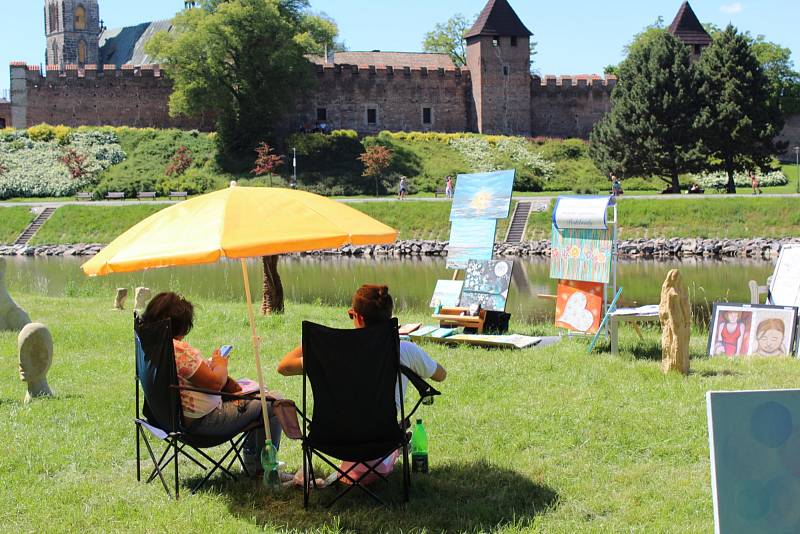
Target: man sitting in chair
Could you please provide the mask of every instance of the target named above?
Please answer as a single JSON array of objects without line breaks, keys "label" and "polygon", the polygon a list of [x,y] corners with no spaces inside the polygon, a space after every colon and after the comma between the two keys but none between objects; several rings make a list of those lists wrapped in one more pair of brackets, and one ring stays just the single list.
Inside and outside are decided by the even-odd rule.
[{"label": "man sitting in chair", "polygon": [[[369,285],[362,285],[353,296],[351,309],[347,311],[355,328],[363,328],[391,320],[393,313],[393,301],[387,286]],[[446,379],[446,370],[418,346],[408,341],[400,341],[400,364],[409,368],[421,377],[439,382]],[[286,376],[303,375],[303,359],[302,346],[298,346],[286,354],[279,363],[277,369],[280,374]],[[377,466],[373,466],[375,470],[384,475],[388,475],[393,469],[399,453],[396,451]],[[403,400],[396,394],[396,404],[399,412],[400,404],[404,399],[409,379],[402,375],[402,384]],[[362,464],[352,469],[351,476],[357,479],[369,470]],[[370,472],[361,483],[370,483],[379,477]],[[346,472],[351,466],[352,462],[343,462],[341,469]],[[342,482],[348,483],[346,477]]]}]

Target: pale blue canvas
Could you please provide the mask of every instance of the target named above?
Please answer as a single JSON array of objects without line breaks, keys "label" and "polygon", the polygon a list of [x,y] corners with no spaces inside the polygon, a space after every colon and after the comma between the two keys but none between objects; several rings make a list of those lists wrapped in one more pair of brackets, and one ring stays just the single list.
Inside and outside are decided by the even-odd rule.
[{"label": "pale blue canvas", "polygon": [[451,221],[467,218],[492,219],[504,219],[508,217],[509,213],[515,174],[515,170],[507,170],[473,174],[459,174],[457,180],[450,217]]},{"label": "pale blue canvas", "polygon": [[466,269],[469,259],[482,260],[488,260],[492,259],[497,221],[493,219],[460,219],[452,222],[450,238],[448,246],[447,269]]},{"label": "pale blue canvas", "polygon": [[800,532],[800,390],[775,390],[767,391],[712,392],[707,393],[707,403],[716,532],[726,534],[755,534]]}]

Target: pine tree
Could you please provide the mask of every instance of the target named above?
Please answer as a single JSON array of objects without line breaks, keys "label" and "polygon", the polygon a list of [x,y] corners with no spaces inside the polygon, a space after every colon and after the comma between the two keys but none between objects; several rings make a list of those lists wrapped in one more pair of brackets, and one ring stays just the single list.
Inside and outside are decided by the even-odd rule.
[{"label": "pine tree", "polygon": [[700,105],[697,95],[697,84],[687,46],[665,31],[657,31],[639,46],[632,47],[628,58],[620,65],[618,82],[611,96],[611,111],[596,124],[591,134],[590,155],[603,172],[616,174],[621,178],[636,176],[658,176],[668,184],[673,192],[680,192],[679,174],[697,170],[702,162],[698,140],[692,125]]},{"label": "pine tree", "polygon": [[767,168],[778,148],[774,142],[775,136],[783,129],[783,122],[778,101],[746,35],[737,32],[735,28],[729,25],[724,32],[717,35],[712,45],[704,51],[697,66],[701,81],[699,91],[703,104],[695,124],[701,135],[702,144],[712,167],[726,172],[728,176],[727,192],[735,194],[734,172],[746,171],[754,167]]}]

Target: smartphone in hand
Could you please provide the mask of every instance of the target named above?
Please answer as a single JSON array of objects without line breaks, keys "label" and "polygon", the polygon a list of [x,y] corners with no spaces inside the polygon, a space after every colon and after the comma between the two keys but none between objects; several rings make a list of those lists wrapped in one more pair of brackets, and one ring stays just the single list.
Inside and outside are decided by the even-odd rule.
[{"label": "smartphone in hand", "polygon": [[230,345],[224,345],[220,347],[219,352],[221,357],[226,358],[228,357],[231,352],[234,346]]}]

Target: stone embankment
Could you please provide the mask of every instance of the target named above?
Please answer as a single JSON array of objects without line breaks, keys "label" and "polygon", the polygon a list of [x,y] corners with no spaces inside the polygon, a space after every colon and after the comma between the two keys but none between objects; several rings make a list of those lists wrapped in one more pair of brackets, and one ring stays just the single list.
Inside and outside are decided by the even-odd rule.
[{"label": "stone embankment", "polygon": [[[636,259],[641,258],[671,258],[694,257],[720,258],[724,257],[755,258],[769,259],[777,256],[782,245],[792,243],[800,244],[800,239],[795,238],[773,239],[762,238],[746,239],[713,239],[671,238],[669,239],[640,239],[619,241],[618,248],[620,257]],[[337,250],[316,251],[302,254],[316,256],[393,257],[438,257],[447,255],[447,241],[404,240],[391,245],[365,246],[347,246]],[[104,247],[100,244],[78,244],[76,245],[54,245],[22,246],[0,245],[0,256],[92,256]],[[500,243],[495,246],[495,255],[500,256],[514,256],[521,257],[550,256],[550,242],[545,240],[515,244]]]}]

